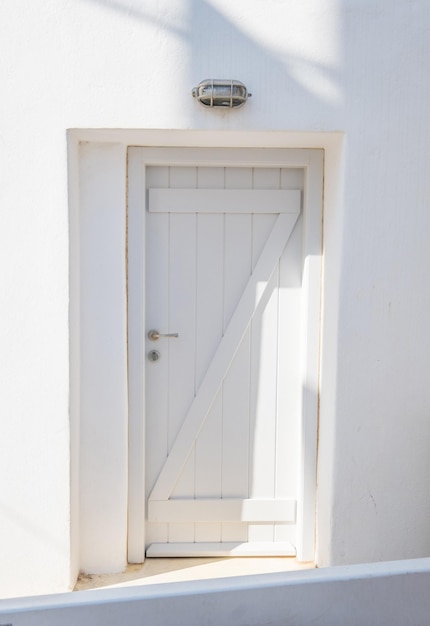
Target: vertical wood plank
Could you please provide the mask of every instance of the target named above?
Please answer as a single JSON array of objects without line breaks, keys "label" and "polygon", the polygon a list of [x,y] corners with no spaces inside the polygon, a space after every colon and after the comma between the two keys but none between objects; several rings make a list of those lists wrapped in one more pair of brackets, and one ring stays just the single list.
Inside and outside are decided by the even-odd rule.
[{"label": "vertical wood plank", "polygon": [[253,189],[279,189],[281,184],[281,168],[253,168]]},{"label": "vertical wood plank", "polygon": [[248,189],[252,188],[253,172],[253,168],[249,167],[225,167],[225,189]]},{"label": "vertical wood plank", "polygon": [[[280,262],[279,327],[278,378],[280,382],[278,386],[278,394],[276,456],[276,484],[275,491],[276,497],[297,497],[297,489],[299,454],[299,431],[301,402],[300,395],[301,382],[298,364],[301,357],[301,301],[303,216],[300,216]],[[281,189],[304,189],[304,168],[281,168]],[[297,525],[275,524],[275,541],[288,541],[295,545],[297,544]]]},{"label": "vertical wood plank", "polygon": [[[275,488],[276,420],[277,366],[278,289],[279,272],[277,268],[272,276],[268,292],[269,297],[266,305],[263,310],[254,317],[251,330],[252,347],[251,352],[251,417],[250,440],[250,496],[256,498],[273,497]],[[249,541],[273,541],[274,524],[249,524]]]},{"label": "vertical wood plank", "polygon": [[279,342],[278,375],[282,383],[278,387],[278,448],[277,461],[278,473],[284,477],[277,485],[277,494],[281,497],[296,495],[296,482],[298,451],[298,429],[300,408],[301,384],[300,364],[302,343],[301,339],[301,324],[302,302],[301,293],[302,271],[302,219],[299,218],[286,249],[280,260],[279,329]]},{"label": "vertical wood plank", "polygon": [[222,525],[222,542],[248,542],[248,524],[244,522],[223,522]]},{"label": "vertical wood plank", "polygon": [[[170,252],[169,275],[169,317],[168,328],[163,332],[179,332],[178,339],[159,339],[160,349],[168,350],[169,370],[169,419],[168,446],[170,452],[195,393],[195,377],[196,281],[196,215],[170,214],[169,246]],[[195,188],[197,175],[195,167],[169,167],[169,187]],[[194,495],[194,448],[174,491],[175,497]],[[169,541],[194,541],[194,524],[169,524]]]},{"label": "vertical wood plank", "polygon": [[[147,434],[146,457],[146,493],[150,493],[157,477],[167,457],[168,447],[168,358],[163,358],[156,362],[148,362],[146,353],[158,347],[146,337],[149,330],[166,328],[168,324],[169,244],[169,216],[151,214],[145,210],[146,225],[146,316],[144,332],[146,373],[146,430]],[[147,167],[146,187],[167,187],[169,180],[168,167]],[[149,523],[147,529],[147,542],[167,540],[167,524],[154,525]]]},{"label": "vertical wood plank", "polygon": [[[195,498],[221,497],[221,473],[222,429],[222,390],[219,391],[196,443],[195,450]],[[221,523],[195,523],[195,541],[202,541],[219,542],[221,538]]]},{"label": "vertical wood plank", "polygon": [[[279,322],[278,374],[277,407],[276,468],[275,496],[281,498],[291,497],[297,499],[298,462],[299,456],[298,451],[301,398],[301,378],[299,365],[301,357],[301,308],[302,254],[302,220],[300,216],[280,261]],[[292,541],[295,546],[296,525],[275,524],[275,541]]]},{"label": "vertical wood plank", "polygon": [[194,542],[195,535],[194,532],[194,524],[184,523],[171,523],[167,526],[169,527],[168,542],[174,543],[189,542]]},{"label": "vertical wood plank", "polygon": [[[252,270],[251,262],[252,256],[251,242],[252,220],[251,215],[225,215],[225,247],[224,292],[224,329],[227,327]],[[252,168],[225,168],[225,188],[252,188]]]},{"label": "vertical wood plank", "polygon": [[[266,306],[261,308],[251,322],[251,376],[250,457],[250,496],[259,498],[273,497],[275,492],[276,436],[276,407],[277,379],[278,339],[278,306],[279,268],[277,267],[270,284]],[[253,215],[252,266],[256,264],[270,232],[276,217],[271,215]],[[253,188],[279,188],[281,181],[281,174],[279,168],[260,169],[256,167],[253,172]],[[249,524],[249,541],[274,541],[274,524]]]},{"label": "vertical wood plank", "polygon": [[197,167],[197,188],[208,189],[220,189],[224,188],[225,178],[225,174],[224,167]]},{"label": "vertical wood plank", "polygon": [[196,301],[196,371],[195,390],[197,391],[210,363],[222,336],[223,326],[223,263],[224,215],[209,214],[207,215],[197,215],[197,281],[196,290],[197,294]]},{"label": "vertical wood plank", "polygon": [[[150,329],[162,329],[168,326],[168,310],[169,240],[169,220],[168,215],[156,215],[146,212],[147,227],[146,250],[146,284],[147,296],[146,301],[145,358],[150,349],[158,349],[158,345],[148,339],[147,334]],[[147,478],[147,490],[150,491],[168,454],[168,392],[168,358],[161,358],[158,362],[147,362],[146,373],[147,401],[147,429],[149,436],[146,454]],[[152,168],[147,168],[147,187],[154,185],[168,185],[168,168]]]},{"label": "vertical wood plank", "polygon": [[247,498],[249,493],[248,475],[249,455],[249,415],[250,383],[249,378],[250,364],[250,333],[249,328],[244,337],[223,383],[223,429],[222,434],[223,446],[222,497],[240,497]]},{"label": "vertical wood plank", "polygon": [[281,168],[281,189],[304,189],[304,170],[301,166],[296,168]]},{"label": "vertical wood plank", "polygon": [[199,497],[206,498],[211,497],[215,498],[221,496],[221,461],[220,457],[221,445],[221,434],[222,396],[220,391],[217,396],[203,427],[196,444],[196,458],[195,497]]},{"label": "vertical wood plank", "polygon": [[302,405],[299,449],[302,457],[299,462],[300,474],[298,493],[297,525],[299,529],[297,544],[297,555],[300,560],[312,560],[315,550],[316,470],[319,378],[319,341],[320,319],[320,292],[322,261],[321,257],[322,247],[322,209],[323,151],[314,149],[310,154],[310,162],[306,174],[306,192],[304,200],[305,209],[304,214],[304,244],[302,338],[303,343],[301,371],[302,377]]},{"label": "vertical wood plank", "polygon": [[[162,332],[178,332],[180,337],[170,339],[162,338],[156,343],[159,348],[168,354],[169,366],[169,422],[168,445],[170,450],[195,393],[195,338],[196,316],[196,216],[191,214],[171,214],[169,218],[169,308],[168,329],[158,329]],[[170,168],[170,186],[186,186],[196,179],[195,168]]]},{"label": "vertical wood plank", "polygon": [[[223,444],[222,487],[223,496],[227,497],[238,494],[247,496],[248,492],[249,416],[249,332],[248,330],[223,383]],[[229,322],[250,275],[252,266],[252,219],[250,215],[225,215],[224,299],[224,329]],[[227,188],[250,188],[252,184],[252,170],[248,168],[238,169],[226,168],[225,183]],[[248,524],[225,522],[222,525],[222,541],[248,541]]]},{"label": "vertical wood plank", "polygon": [[[223,282],[224,260],[224,216],[212,214],[197,215],[197,292],[196,315],[196,376],[195,387],[197,391],[211,361],[222,336],[223,326]],[[219,391],[195,446],[195,497],[221,497],[222,435],[222,390]],[[224,184],[224,168],[200,167],[197,171],[197,187],[220,189]],[[195,523],[195,541],[219,542],[221,538],[221,523]]]}]

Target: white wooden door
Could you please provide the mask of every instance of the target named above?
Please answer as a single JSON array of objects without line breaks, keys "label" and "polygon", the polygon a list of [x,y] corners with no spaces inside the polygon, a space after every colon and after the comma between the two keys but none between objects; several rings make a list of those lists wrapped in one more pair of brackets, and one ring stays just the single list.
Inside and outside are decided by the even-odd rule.
[{"label": "white wooden door", "polygon": [[[233,155],[238,163],[201,163],[202,151],[194,150],[194,164],[188,150],[181,164],[166,151],[164,161],[153,164],[147,150],[141,166],[141,207],[146,230],[143,320],[145,379],[140,382],[145,387],[146,445],[145,449],[146,537],[146,556],[295,555],[303,521],[300,487],[304,471],[301,451],[303,423],[303,365],[307,348],[306,309],[308,294],[304,292],[304,204],[306,167],[243,163],[241,151]],[[151,339],[147,334],[152,330],[176,336]]]}]

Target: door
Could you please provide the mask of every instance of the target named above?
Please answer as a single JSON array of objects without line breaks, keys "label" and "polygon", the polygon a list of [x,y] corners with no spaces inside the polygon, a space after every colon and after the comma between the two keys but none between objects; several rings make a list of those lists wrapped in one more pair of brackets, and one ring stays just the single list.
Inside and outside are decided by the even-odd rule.
[{"label": "door", "polygon": [[[307,210],[309,167],[294,167],[270,156],[241,151],[175,150],[139,150],[135,175],[140,177],[140,195],[142,264],[141,337],[144,342],[140,383],[145,389],[145,540],[146,556],[295,555],[304,532],[304,502],[314,499],[315,465],[315,433],[303,432],[316,428],[316,404],[304,423],[304,372],[307,358],[312,354],[317,368],[317,344],[310,351],[309,338],[316,333],[309,329],[309,281],[306,277],[307,235],[312,211]],[[319,309],[319,279],[312,285],[314,306]],[[303,494],[305,474],[313,473],[309,494]],[[310,464],[308,449],[304,459],[303,444],[313,450]]]}]

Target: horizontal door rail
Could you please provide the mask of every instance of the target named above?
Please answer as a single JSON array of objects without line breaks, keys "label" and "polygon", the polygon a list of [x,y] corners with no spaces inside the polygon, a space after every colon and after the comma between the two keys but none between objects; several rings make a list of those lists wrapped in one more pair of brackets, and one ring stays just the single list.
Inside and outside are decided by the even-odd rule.
[{"label": "horizontal door rail", "polygon": [[170,189],[149,188],[148,212],[164,213],[234,213],[247,214],[251,213],[268,214],[291,213],[296,214],[300,212],[301,190],[234,189]]}]

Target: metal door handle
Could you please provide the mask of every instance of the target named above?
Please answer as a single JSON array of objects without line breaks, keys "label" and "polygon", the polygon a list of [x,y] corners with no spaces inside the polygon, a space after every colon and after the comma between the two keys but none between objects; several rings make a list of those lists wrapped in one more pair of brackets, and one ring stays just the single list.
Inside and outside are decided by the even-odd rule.
[{"label": "metal door handle", "polygon": [[150,330],[148,333],[148,337],[151,341],[155,341],[162,337],[167,338],[178,338],[179,334],[177,333],[169,333],[163,334],[161,333],[157,330]]}]

